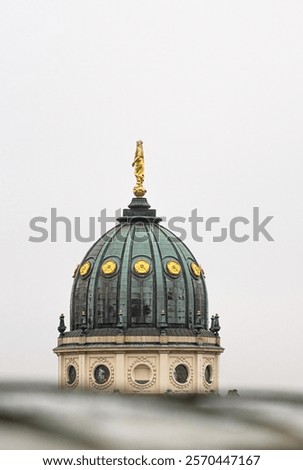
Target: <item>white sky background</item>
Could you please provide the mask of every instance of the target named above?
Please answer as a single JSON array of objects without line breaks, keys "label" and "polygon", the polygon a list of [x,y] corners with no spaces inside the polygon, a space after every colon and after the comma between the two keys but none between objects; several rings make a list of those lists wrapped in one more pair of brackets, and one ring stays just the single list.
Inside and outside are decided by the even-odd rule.
[{"label": "white sky background", "polygon": [[[60,216],[81,217],[83,236],[88,232],[88,217],[98,217],[101,209],[106,208],[109,215],[130,203],[134,181],[132,166],[136,139],[144,140],[147,198],[159,215],[189,217],[192,209],[197,208],[201,217],[221,216],[223,226],[234,216],[245,216],[251,220],[253,206],[259,206],[262,219],[268,215],[275,216],[267,228],[276,241],[270,243],[262,237],[260,241],[212,243],[212,236],[199,227],[204,243],[193,241],[187,222],[187,244],[205,269],[210,303],[210,314],[220,313],[222,344],[227,349],[221,357],[220,383],[222,388],[259,388],[303,390],[302,341],[302,277],[302,233],[303,9],[303,1],[201,1],[47,1],[2,0],[0,8],[0,129],[1,170],[0,175],[1,201],[1,310],[0,379],[57,380],[57,360],[51,349],[56,346],[59,315],[63,312],[69,317],[69,301],[73,271],[93,243],[64,242],[64,231],[59,231],[59,242],[30,243],[29,220],[36,216],[50,217],[50,207],[56,207]],[[239,234],[252,232],[250,226],[239,228]]]}]

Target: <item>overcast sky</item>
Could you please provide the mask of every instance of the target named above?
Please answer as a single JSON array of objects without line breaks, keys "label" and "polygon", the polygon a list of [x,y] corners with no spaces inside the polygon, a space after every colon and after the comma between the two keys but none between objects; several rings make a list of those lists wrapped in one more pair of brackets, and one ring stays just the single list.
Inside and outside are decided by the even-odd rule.
[{"label": "overcast sky", "polygon": [[[1,161],[0,181],[1,195],[1,308],[0,379],[57,381],[57,359],[51,350],[56,346],[59,314],[68,315],[73,271],[92,244],[76,241],[66,242],[62,223],[57,242],[31,243],[29,236],[40,236],[29,228],[30,219],[39,216],[48,218],[44,226],[49,232],[51,208],[72,221],[80,216],[83,237],[88,233],[88,217],[99,217],[100,210],[106,208],[109,215],[130,203],[134,181],[132,163],[137,139],[144,140],[147,198],[159,215],[189,217],[194,208],[202,218],[220,217],[225,228],[235,216],[246,217],[251,223],[237,227],[238,235],[249,234],[250,238],[243,244],[228,240],[219,243],[212,240],[220,231],[219,226],[210,234],[200,222],[198,232],[205,237],[203,243],[193,240],[189,223],[182,224],[187,231],[186,243],[204,268],[209,295],[210,314],[220,314],[222,344],[225,349],[220,366],[220,388],[303,389],[302,342],[303,312],[302,206],[303,42],[303,4],[301,0],[158,1],[46,0],[42,1],[2,0],[0,8],[0,141]],[[260,220],[273,215],[266,228],[275,241],[269,242],[263,235],[258,242],[252,239],[253,207],[260,207]]]}]

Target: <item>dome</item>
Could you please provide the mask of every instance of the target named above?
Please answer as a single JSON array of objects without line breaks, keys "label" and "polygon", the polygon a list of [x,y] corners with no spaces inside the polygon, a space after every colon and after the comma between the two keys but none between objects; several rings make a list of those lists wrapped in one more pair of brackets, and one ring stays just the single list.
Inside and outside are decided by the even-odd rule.
[{"label": "dome", "polygon": [[59,357],[59,385],[64,390],[78,389],[114,393],[148,394],[181,393],[209,393],[218,390],[218,360],[223,350],[218,333],[220,329],[218,314],[212,316],[210,328],[208,328],[208,309],[207,294],[203,271],[194,256],[181,239],[160,224],[161,220],[145,199],[143,141],[137,141],[135,157],[133,164],[136,181],[133,191],[135,197],[117,220],[117,225],[106,233],[90,248],[75,272],[71,297],[70,330],[66,332],[64,314],[60,314],[58,346],[53,350]]},{"label": "dome", "polygon": [[118,220],[118,224],[102,236],[88,251],[76,272],[72,290],[70,326],[71,330],[79,330],[84,323],[88,330],[111,328],[127,329],[146,328],[163,330],[167,328],[195,330],[208,330],[208,314],[207,293],[203,272],[194,256],[182,241],[159,223],[161,219],[156,216],[156,211],[150,208],[146,198],[136,196]]}]

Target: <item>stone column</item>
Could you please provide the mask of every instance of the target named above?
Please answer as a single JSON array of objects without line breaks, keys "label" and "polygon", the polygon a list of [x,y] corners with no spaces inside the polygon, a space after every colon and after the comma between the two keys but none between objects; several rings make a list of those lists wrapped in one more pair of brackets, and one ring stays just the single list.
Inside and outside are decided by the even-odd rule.
[{"label": "stone column", "polygon": [[79,355],[79,386],[81,390],[87,390],[89,387],[89,370],[87,366],[87,357],[85,353]]},{"label": "stone column", "polygon": [[169,376],[168,357],[168,353],[166,352],[160,352],[159,355],[159,363],[158,384],[158,389],[159,393],[164,393],[170,388],[169,383]]},{"label": "stone column", "polygon": [[121,352],[116,354],[115,367],[115,389],[119,390],[119,392],[124,393],[126,390],[126,386],[125,382],[127,379],[127,375],[125,369],[125,352]]}]

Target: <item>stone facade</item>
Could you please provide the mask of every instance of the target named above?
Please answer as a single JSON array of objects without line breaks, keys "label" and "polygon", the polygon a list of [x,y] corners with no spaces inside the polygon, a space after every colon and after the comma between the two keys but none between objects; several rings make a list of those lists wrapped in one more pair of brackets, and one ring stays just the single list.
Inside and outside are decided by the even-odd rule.
[{"label": "stone facade", "polygon": [[179,337],[162,335],[150,337],[146,336],[136,337],[122,335],[101,337],[81,335],[77,337],[59,337],[58,346],[54,351],[59,357],[59,384],[61,389],[70,390],[89,390],[113,393],[114,392],[126,393],[161,394],[168,392],[179,393],[206,393],[218,391],[218,356],[223,350],[220,346],[220,337],[201,336]]}]

